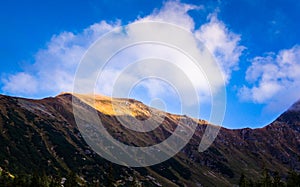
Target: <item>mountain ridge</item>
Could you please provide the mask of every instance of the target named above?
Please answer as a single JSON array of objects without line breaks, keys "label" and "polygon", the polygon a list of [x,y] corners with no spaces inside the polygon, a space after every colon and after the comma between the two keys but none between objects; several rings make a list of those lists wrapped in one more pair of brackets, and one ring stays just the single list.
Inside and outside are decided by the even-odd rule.
[{"label": "mountain ridge", "polygon": [[[115,173],[114,182],[121,180],[127,184],[131,176],[145,185],[154,186],[159,186],[158,184],[165,186],[229,186],[233,184],[237,184],[241,173],[252,179],[258,178],[265,167],[273,174],[277,172],[285,178],[290,168],[300,172],[300,164],[298,158],[300,154],[300,112],[287,110],[273,122],[265,127],[253,129],[248,128],[234,129],[221,128],[217,137],[211,146],[202,153],[198,153],[198,146],[207,125],[209,125],[205,120],[200,120],[192,139],[176,156],[160,164],[143,168],[129,168],[113,164],[100,157],[86,144],[77,127],[73,116],[72,103],[73,95],[66,93],[54,97],[50,97],[39,100],[27,99],[0,95],[0,152],[0,167],[6,169],[15,175],[24,172],[32,172],[36,169],[43,170],[48,174],[59,172],[65,175],[68,171],[73,171],[79,176],[90,182],[100,176],[103,185],[107,184],[110,177],[108,171],[110,166]],[[146,146],[160,142],[171,135],[176,126],[177,116],[167,113],[161,127],[156,129],[148,135],[136,133],[123,128],[114,115],[97,112],[110,134],[116,139],[134,146]],[[92,106],[83,102],[83,111]],[[139,118],[144,120],[146,113],[142,112]],[[134,106],[138,106],[142,102],[132,101]]]}]

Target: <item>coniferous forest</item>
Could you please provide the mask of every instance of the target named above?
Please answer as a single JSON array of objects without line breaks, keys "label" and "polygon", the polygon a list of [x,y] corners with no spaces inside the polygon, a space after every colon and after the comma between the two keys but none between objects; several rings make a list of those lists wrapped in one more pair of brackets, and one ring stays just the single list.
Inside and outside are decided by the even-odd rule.
[{"label": "coniferous forest", "polygon": [[[31,174],[14,175],[2,169],[0,171],[0,186],[3,187],[58,187],[65,186],[63,187],[90,186],[94,187],[103,186],[127,186],[131,187],[136,186],[140,186],[140,183],[134,180],[134,181],[124,184],[120,185],[116,184],[119,182],[112,177],[104,181],[96,180],[91,183],[88,183],[81,178],[77,176],[75,172],[70,172],[67,177],[63,177],[59,175],[53,176],[48,175],[44,172],[35,172]],[[250,179],[242,173],[240,177],[239,183],[237,185],[241,187],[300,187],[300,173],[291,170],[288,174],[287,178],[282,178],[278,172],[274,173],[272,177],[267,169],[264,169],[259,179]]]}]

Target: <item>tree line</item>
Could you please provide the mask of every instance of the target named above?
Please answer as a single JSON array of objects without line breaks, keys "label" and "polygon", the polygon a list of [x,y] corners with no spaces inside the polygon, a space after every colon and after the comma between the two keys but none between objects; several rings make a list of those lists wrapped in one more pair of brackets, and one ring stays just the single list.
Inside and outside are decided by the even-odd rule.
[{"label": "tree line", "polygon": [[[49,176],[44,172],[35,172],[32,174],[24,174],[15,176],[4,170],[0,170],[0,186],[3,187],[62,187],[60,186],[68,187],[72,187],[83,186],[81,187],[89,186],[96,187],[105,185],[106,186],[114,186],[114,179],[110,174],[107,178],[107,181],[104,182],[104,184],[97,181],[99,180],[88,183],[82,179],[79,178],[74,172],[70,172],[66,177],[56,176]],[[239,180],[238,186],[243,187],[300,187],[300,173],[293,171],[289,171],[287,178],[282,178],[277,171],[271,176],[269,171],[265,168],[262,173],[260,178],[256,180],[249,179],[242,173]],[[127,186],[139,186],[133,183]]]},{"label": "tree line", "polygon": [[[89,182],[85,181],[84,179],[77,176],[75,172],[69,172],[65,178],[60,175],[48,175],[44,172],[35,172],[32,174],[27,174],[13,175],[7,171],[0,168],[0,187],[63,187],[98,187],[102,186],[113,187],[117,182],[113,175],[113,171],[110,170],[106,179],[102,181],[97,180]],[[135,187],[140,186],[137,182],[137,178],[133,177],[134,180],[130,182],[127,186],[131,187]]]},{"label": "tree line", "polygon": [[23,174],[17,175],[15,176],[6,171],[1,170],[3,171],[0,174],[0,186],[3,187],[61,187],[62,185],[65,187],[74,187],[79,186],[78,180],[75,173],[74,172],[70,172],[65,179],[60,176],[47,176],[44,172],[38,173],[40,172],[35,172],[31,175],[27,174]]},{"label": "tree line", "polygon": [[291,171],[289,172],[287,177],[285,178],[281,177],[278,172],[275,172],[272,177],[267,169],[264,169],[262,173],[262,174],[261,178],[255,181],[252,181],[254,180],[248,178],[242,173],[240,178],[239,180],[239,184],[237,184],[241,187],[300,187],[300,174],[294,171]]}]

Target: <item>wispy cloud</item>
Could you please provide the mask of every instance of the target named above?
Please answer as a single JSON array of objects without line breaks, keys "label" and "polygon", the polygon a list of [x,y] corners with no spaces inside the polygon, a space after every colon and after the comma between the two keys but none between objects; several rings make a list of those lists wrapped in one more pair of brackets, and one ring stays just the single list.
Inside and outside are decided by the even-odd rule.
[{"label": "wispy cloud", "polygon": [[[18,94],[24,94],[33,93],[37,92],[38,88],[38,83],[36,79],[31,75],[27,73],[21,72],[9,76],[8,78],[2,80],[4,84],[3,90]],[[27,86],[24,86],[25,85]]]},{"label": "wispy cloud", "polygon": [[216,12],[209,15],[208,18],[209,22],[204,24],[196,31],[196,35],[205,45],[211,52],[215,57],[217,62],[222,69],[224,77],[227,83],[229,82],[231,75],[232,71],[237,70],[238,68],[239,59],[245,47],[239,44],[240,40],[241,40],[241,36],[232,32],[228,29],[224,23],[217,18],[217,14]]},{"label": "wispy cloud", "polygon": [[188,11],[193,10],[200,10],[204,9],[204,6],[197,6],[189,4],[181,3],[178,1],[167,1],[161,9],[158,9],[154,10],[152,14],[141,19],[136,20],[139,21],[159,21],[176,24],[177,25],[182,27],[192,32],[195,28],[195,22],[193,18],[188,14]]}]

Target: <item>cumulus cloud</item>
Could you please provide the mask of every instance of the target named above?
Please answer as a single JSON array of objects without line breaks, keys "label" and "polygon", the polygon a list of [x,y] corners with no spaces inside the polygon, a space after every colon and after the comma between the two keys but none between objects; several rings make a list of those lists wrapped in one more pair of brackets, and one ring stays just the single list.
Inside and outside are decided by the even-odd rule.
[{"label": "cumulus cloud", "polygon": [[2,79],[3,85],[2,90],[7,93],[20,96],[25,96],[29,97],[34,96],[43,97],[57,94],[63,91],[72,91],[74,78],[76,69],[83,55],[89,46],[99,37],[121,24],[118,22],[112,24],[102,21],[92,25],[85,29],[81,33],[77,34],[70,32],[64,32],[53,36],[44,49],[40,49],[34,56],[34,63],[30,69],[30,71],[22,72],[6,76]]},{"label": "cumulus cloud", "polygon": [[[32,96],[37,95],[42,96],[54,95],[62,91],[72,91],[76,69],[81,59],[90,45],[105,33],[121,25],[120,21],[111,24],[104,21],[92,25],[85,29],[80,33],[64,32],[53,36],[45,48],[38,51],[34,58],[34,63],[31,71],[21,72],[4,77],[2,90],[10,94],[26,96]],[[134,23],[149,21],[160,21],[175,24],[195,34],[200,41],[204,43],[214,56],[221,69],[223,75],[227,84],[230,79],[231,72],[238,68],[238,61],[244,47],[239,45],[240,36],[230,31],[223,22],[218,19],[216,13],[209,15],[207,23],[203,23],[199,28],[195,28],[195,21],[187,12],[191,10],[200,10],[204,8],[203,6],[197,6],[181,3],[178,1],[166,1],[161,9],[154,10],[153,13],[143,18],[138,18]],[[154,53],[168,56],[167,51],[158,51],[162,48],[143,49],[139,48],[138,54],[136,50],[131,53],[119,58],[117,64],[101,73],[106,76],[106,81],[100,85],[98,90],[107,94],[111,91],[112,82],[116,80],[121,71],[120,67],[126,67],[126,62],[138,59],[145,54],[149,56]],[[198,89],[207,92],[209,90],[205,76],[199,77],[199,72],[195,72],[193,67],[185,64],[186,60],[179,55],[175,55],[174,59],[179,67],[183,68],[186,74],[196,77],[191,79]],[[170,35],[170,36],[177,40],[183,40],[186,44],[185,48],[197,48],[197,42]],[[138,39],[140,33],[132,31],[128,27],[131,38]],[[162,87],[155,85],[152,88],[158,88],[156,92],[161,93]],[[212,89],[221,85],[222,83],[215,81]],[[149,36],[155,37],[155,31],[149,30]],[[106,49],[101,53],[104,53],[110,49]],[[152,90],[152,94],[154,94],[155,90]],[[44,95],[40,95],[40,93],[45,93]],[[147,86],[149,87],[151,80]]]},{"label": "cumulus cloud", "polygon": [[277,54],[273,53],[268,53],[264,56],[259,56],[252,59],[252,65],[247,69],[246,76],[246,80],[254,86],[243,86],[240,90],[239,94],[241,99],[248,101],[253,101],[256,103],[268,103],[269,106],[276,106],[287,107],[292,104],[295,100],[299,99],[300,85],[300,46],[296,45],[289,49],[280,50]]},{"label": "cumulus cloud", "polygon": [[[194,62],[182,53],[175,49],[168,46],[157,44],[145,44],[141,45],[134,45],[113,57],[101,72],[101,76],[100,76],[97,90],[101,93],[108,95],[112,95],[113,89],[118,89],[117,94],[122,94],[122,91],[126,91],[125,87],[129,87],[134,83],[146,77],[157,77],[173,83],[173,86],[178,89],[188,92],[193,91],[186,88],[188,80],[193,86],[193,88],[197,89],[198,93],[203,96],[209,94],[210,90],[209,86],[219,87],[222,86],[222,80],[215,80],[211,82],[211,85],[208,85],[206,77],[200,70]],[[153,81],[150,79],[142,81],[146,88],[147,87],[152,97],[156,97],[162,93],[169,93],[167,86],[157,85],[159,82],[164,85],[163,81]],[[189,42],[185,43],[179,41],[185,50],[196,48]],[[127,39],[131,37],[135,38],[135,35],[129,30],[126,35]],[[164,32],[170,36],[172,33],[165,30]],[[163,31],[159,32],[157,28],[156,36]],[[145,33],[146,37],[148,38],[150,34]],[[184,35],[177,35],[170,38],[178,36],[184,37]],[[116,41],[112,37],[111,41]],[[203,55],[200,50],[199,55]],[[121,89],[116,88],[121,85]],[[153,24],[151,28],[156,27]],[[216,64],[209,64],[212,66]],[[145,26],[143,23],[142,27]],[[178,34],[177,32],[173,34]]]}]

